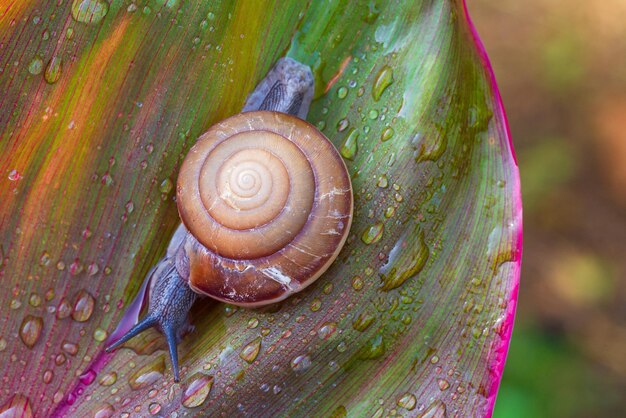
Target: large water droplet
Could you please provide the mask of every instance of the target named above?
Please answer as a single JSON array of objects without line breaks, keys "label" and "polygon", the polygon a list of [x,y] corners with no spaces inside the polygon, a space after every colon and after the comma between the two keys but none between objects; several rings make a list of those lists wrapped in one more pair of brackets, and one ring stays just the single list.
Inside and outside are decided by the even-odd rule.
[{"label": "large water droplet", "polygon": [[393,128],[389,127],[387,127],[382,131],[381,136],[381,141],[385,142],[392,138],[395,132],[394,132]]},{"label": "large water droplet", "polygon": [[106,15],[109,7],[108,3],[102,0],[74,0],[71,10],[72,17],[78,22],[95,24],[100,22]]},{"label": "large water droplet", "polygon": [[337,324],[333,322],[327,322],[322,325],[318,331],[318,334],[319,338],[326,340],[330,338],[335,332],[337,328]]},{"label": "large water droplet", "polygon": [[447,413],[445,404],[441,400],[437,400],[430,405],[422,414],[417,417],[420,418],[447,418]]},{"label": "large water droplet", "polygon": [[247,344],[240,352],[240,357],[247,362],[251,363],[255,360],[259,353],[261,345],[261,338],[256,338],[256,339]]},{"label": "large water droplet", "polygon": [[78,322],[86,322],[91,316],[93,312],[95,304],[95,298],[84,289],[79,291],[76,297],[71,315],[74,320]]},{"label": "large water droplet", "polygon": [[412,394],[407,392],[397,401],[397,405],[408,410],[413,410],[415,407],[417,402],[416,397]]},{"label": "large water droplet", "polygon": [[365,312],[361,312],[353,322],[353,328],[358,331],[364,331],[372,324],[375,319],[375,318],[372,314]]},{"label": "large water droplet", "polygon": [[379,72],[376,77],[372,89],[372,95],[375,101],[378,101],[382,95],[384,91],[393,81],[393,72],[392,68],[388,66],[384,66]]},{"label": "large water droplet", "polygon": [[356,155],[358,151],[358,139],[359,135],[358,131],[352,128],[347,135],[342,146],[340,148],[340,152],[343,157],[349,160],[353,160]]},{"label": "large water droplet", "polygon": [[113,407],[109,404],[105,405],[95,412],[94,417],[95,418],[110,418],[114,415],[115,411]]},{"label": "large water droplet", "polygon": [[292,369],[297,372],[301,372],[307,370],[312,365],[311,360],[309,356],[307,355],[301,355],[296,357],[292,360],[290,364]]},{"label": "large water droplet", "polygon": [[117,380],[117,373],[113,371],[102,376],[99,380],[99,384],[103,386],[110,386],[114,384]]},{"label": "large water droplet", "polygon": [[32,348],[37,342],[41,334],[43,326],[43,318],[30,315],[26,315],[23,320],[19,330],[19,334],[22,341],[27,347]]},{"label": "large water droplet", "polygon": [[128,382],[130,386],[134,391],[150,385],[161,379],[165,370],[165,360],[164,356],[160,356],[152,362],[147,364],[139,369],[129,377]]},{"label": "large water droplet", "polygon": [[159,189],[161,192],[162,193],[167,194],[171,192],[173,188],[173,183],[168,177],[161,182]]},{"label": "large water droplet", "polygon": [[213,376],[208,376],[198,373],[192,377],[191,381],[185,390],[182,400],[182,405],[188,408],[194,408],[203,404],[207,398],[211,390],[213,383]]},{"label": "large water droplet", "polygon": [[15,394],[0,407],[0,418],[11,418],[15,417],[28,418],[32,418],[33,415],[31,406],[28,398],[21,394]]},{"label": "large water droplet", "polygon": [[384,222],[378,222],[366,228],[361,237],[361,240],[366,244],[372,244],[378,242],[382,237],[384,229]]},{"label": "large water droplet", "polygon": [[55,55],[49,61],[44,74],[44,78],[49,84],[53,84],[57,82],[60,78],[62,69],[62,60],[60,56]]},{"label": "large water droplet", "polygon": [[90,385],[94,382],[97,375],[95,371],[91,369],[88,369],[79,376],[79,380],[82,384],[86,385]]},{"label": "large water droplet", "polygon": [[375,359],[381,357],[385,352],[385,346],[384,341],[381,334],[377,334],[369,340],[362,348],[359,352],[359,357],[363,359]]}]

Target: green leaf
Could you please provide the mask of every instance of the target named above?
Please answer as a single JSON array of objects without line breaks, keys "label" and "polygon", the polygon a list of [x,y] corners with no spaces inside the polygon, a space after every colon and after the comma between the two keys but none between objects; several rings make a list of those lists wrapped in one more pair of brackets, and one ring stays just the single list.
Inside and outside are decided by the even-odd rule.
[{"label": "green leaf", "polygon": [[[31,411],[35,415],[107,416],[114,414],[296,416],[443,415],[476,416],[491,414],[508,346],[516,303],[521,251],[521,209],[518,172],[493,74],[461,1],[443,0],[386,2],[354,1],[309,2],[287,1],[214,2],[74,0],[46,6],[35,1],[12,2],[0,12],[0,92],[0,197],[1,251],[0,358],[4,391],[0,396],[0,411]],[[151,266],[161,257],[178,221],[172,188],[179,163],[196,138],[216,121],[237,112],[256,83],[284,53],[312,66],[316,79],[316,96],[309,117],[335,144],[346,159],[355,191],[355,217],[348,243],[330,270],[308,289],[278,305],[254,311],[201,300],[190,313],[196,330],[181,343],[182,383],[174,385],[161,335],[149,332],[113,355],[103,354],[103,342],[117,324]]]}]

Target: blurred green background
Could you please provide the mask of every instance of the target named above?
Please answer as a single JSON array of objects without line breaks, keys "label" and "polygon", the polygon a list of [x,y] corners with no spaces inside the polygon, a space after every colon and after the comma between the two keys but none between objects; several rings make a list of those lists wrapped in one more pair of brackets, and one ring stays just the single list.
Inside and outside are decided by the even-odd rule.
[{"label": "blurred green background", "polygon": [[626,222],[626,0],[605,0],[597,2],[585,0],[468,0],[469,10],[492,62],[507,112],[520,168],[524,208],[524,253],[517,318],[509,355],[494,414],[494,418],[541,417],[621,417],[626,411]]}]

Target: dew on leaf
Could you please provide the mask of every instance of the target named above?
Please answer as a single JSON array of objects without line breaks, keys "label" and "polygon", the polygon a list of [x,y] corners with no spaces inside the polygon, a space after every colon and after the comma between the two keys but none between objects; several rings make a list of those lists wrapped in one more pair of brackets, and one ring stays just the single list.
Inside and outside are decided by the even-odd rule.
[{"label": "dew on leaf", "polygon": [[30,315],[26,315],[23,320],[20,327],[19,332],[20,337],[22,341],[28,348],[32,348],[36,344],[40,337],[43,326],[43,319],[40,317]]},{"label": "dew on leaf", "polygon": [[91,369],[88,369],[80,375],[79,376],[78,378],[81,383],[85,385],[90,385],[94,382],[97,375],[95,371]]},{"label": "dew on leaf", "polygon": [[377,334],[366,342],[364,346],[359,351],[359,357],[363,359],[376,359],[381,357],[385,352],[385,344],[383,338],[381,334]]},{"label": "dew on leaf", "polygon": [[110,386],[114,384],[117,380],[117,373],[114,371],[105,374],[100,378],[98,383],[103,386]]},{"label": "dew on leaf", "polygon": [[43,61],[41,57],[37,56],[32,59],[28,65],[28,72],[33,75],[37,75],[41,73],[43,69]]},{"label": "dew on leaf", "polygon": [[29,304],[34,307],[37,307],[41,305],[42,299],[38,294],[34,293],[32,293],[29,298]]},{"label": "dew on leaf", "polygon": [[379,178],[377,184],[378,187],[383,188],[387,188],[389,183],[388,184],[388,180],[386,174],[382,174]]},{"label": "dew on leaf", "polygon": [[163,377],[165,369],[165,358],[161,355],[156,359],[140,368],[131,375],[128,380],[129,386],[134,390],[138,390],[151,385]]},{"label": "dew on leaf", "polygon": [[317,333],[319,338],[326,340],[328,339],[336,332],[337,328],[337,324],[333,322],[325,322],[319,329]]},{"label": "dew on leaf", "polygon": [[63,298],[57,307],[56,311],[56,315],[57,319],[63,319],[68,317],[71,313],[72,309],[70,303],[64,298]]},{"label": "dew on leaf", "polygon": [[4,351],[6,349],[7,345],[7,341],[4,337],[0,337],[0,352]]},{"label": "dew on leaf", "polygon": [[161,406],[159,403],[151,403],[148,408],[148,412],[149,411],[151,415],[155,415],[159,413],[160,412],[162,407]]},{"label": "dew on leaf", "polygon": [[297,372],[302,372],[310,368],[311,364],[312,364],[311,359],[308,355],[301,355],[292,359],[290,363],[292,370],[296,371]]},{"label": "dew on leaf", "polygon": [[110,418],[114,416],[115,412],[114,408],[110,404],[106,404],[96,411],[93,416],[95,418]]},{"label": "dew on leaf", "polygon": [[420,418],[447,418],[447,413],[445,404],[442,401],[438,400],[431,403],[422,414],[417,417]]},{"label": "dew on leaf", "polygon": [[54,377],[54,373],[53,371],[48,369],[49,370],[44,371],[43,375],[42,376],[42,380],[45,384],[49,384],[53,379]]},{"label": "dew on leaf", "polygon": [[353,322],[352,326],[356,330],[362,332],[366,330],[373,322],[375,318],[372,314],[365,312],[361,312]]},{"label": "dew on leaf", "polygon": [[358,139],[359,135],[358,131],[352,128],[347,135],[346,138],[340,148],[340,154],[345,158],[349,160],[353,160],[358,152]]},{"label": "dew on leaf", "polygon": [[77,344],[66,341],[64,341],[61,348],[67,353],[71,355],[71,356],[75,356],[77,354],[78,350],[78,346]]},{"label": "dew on leaf", "polygon": [[207,398],[211,390],[213,383],[213,376],[209,376],[199,373],[192,377],[183,394],[182,401],[182,405],[188,408],[195,408],[201,406]]},{"label": "dew on leaf", "polygon": [[14,169],[9,172],[8,179],[11,181],[16,181],[20,179],[21,177],[20,173],[15,169]]},{"label": "dew on leaf", "polygon": [[100,22],[107,14],[109,6],[107,2],[102,0],[74,0],[71,9],[72,16],[77,22],[96,24]]},{"label": "dew on leaf", "polygon": [[379,101],[382,95],[385,90],[393,81],[393,72],[392,68],[388,66],[384,66],[377,74],[372,87],[372,96],[375,101]]},{"label": "dew on leaf", "polygon": [[349,121],[345,118],[339,121],[337,125],[337,130],[338,132],[342,132],[346,129],[347,129],[349,125]]},{"label": "dew on leaf", "polygon": [[94,341],[95,340],[99,342],[103,342],[108,337],[108,333],[104,329],[97,327],[99,328],[96,328],[93,334]]},{"label": "dew on leaf", "polygon": [[86,322],[91,316],[93,312],[95,304],[95,300],[93,296],[84,289],[78,292],[76,296],[71,315],[74,320],[78,322]]},{"label": "dew on leaf", "polygon": [[416,406],[417,401],[416,397],[412,394],[407,392],[397,401],[397,405],[408,410],[413,410]]},{"label": "dew on leaf", "polygon": [[384,229],[384,225],[383,222],[378,222],[372,225],[371,225],[365,229],[361,236],[361,240],[366,244],[372,244],[378,242],[382,237]]},{"label": "dew on leaf", "polygon": [[348,90],[344,85],[337,90],[337,96],[339,99],[343,99],[347,96]]},{"label": "dew on leaf", "polygon": [[243,347],[240,353],[240,357],[248,363],[252,363],[257,357],[259,353],[261,345],[261,338],[259,337],[249,343]]},{"label": "dew on leaf", "polygon": [[159,189],[161,192],[162,193],[167,194],[171,192],[173,188],[173,183],[168,177],[161,182]]},{"label": "dew on leaf", "polygon": [[60,79],[62,70],[62,60],[60,56],[54,55],[50,60],[47,65],[44,73],[44,77],[45,81],[51,84],[55,83]]}]

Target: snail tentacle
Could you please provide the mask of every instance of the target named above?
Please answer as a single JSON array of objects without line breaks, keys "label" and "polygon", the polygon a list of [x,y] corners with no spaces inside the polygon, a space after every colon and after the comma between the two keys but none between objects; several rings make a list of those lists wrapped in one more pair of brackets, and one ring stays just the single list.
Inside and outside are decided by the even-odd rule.
[{"label": "snail tentacle", "polygon": [[179,382],[179,374],[177,344],[180,340],[183,332],[189,328],[187,317],[189,311],[198,296],[194,291],[190,289],[178,273],[174,263],[169,258],[163,258],[154,271],[155,273],[148,280],[152,280],[150,292],[148,312],[146,316],[116,341],[107,347],[105,351],[110,352],[131,338],[151,327],[156,327],[165,335],[168,345],[175,381]]}]

